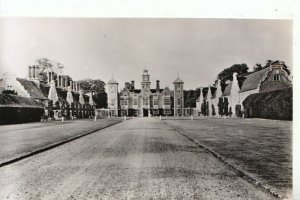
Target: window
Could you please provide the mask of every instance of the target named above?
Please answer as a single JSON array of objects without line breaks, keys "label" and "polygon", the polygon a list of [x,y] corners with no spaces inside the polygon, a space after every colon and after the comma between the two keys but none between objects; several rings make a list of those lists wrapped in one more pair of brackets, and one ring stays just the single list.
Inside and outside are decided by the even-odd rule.
[{"label": "window", "polygon": [[177,101],[177,105],[181,105],[181,98],[178,98]]},{"label": "window", "polygon": [[127,105],[128,103],[127,99],[121,99],[120,101],[121,105]]},{"label": "window", "polygon": [[275,74],[274,77],[274,81],[279,81],[280,79],[280,78],[279,74]]},{"label": "window", "polygon": [[170,97],[164,97],[163,100],[163,104],[166,105],[171,105],[171,101]]},{"label": "window", "polygon": [[153,99],[153,103],[154,105],[158,105],[158,99]]},{"label": "window", "polygon": [[143,98],[143,105],[148,105],[148,98]]},{"label": "window", "polygon": [[115,99],[111,99],[111,106],[114,107]]},{"label": "window", "polygon": [[137,105],[138,101],[137,103],[137,99],[134,99],[134,105]]},{"label": "window", "polygon": [[143,80],[144,82],[148,82],[148,77],[147,76],[143,76]]}]

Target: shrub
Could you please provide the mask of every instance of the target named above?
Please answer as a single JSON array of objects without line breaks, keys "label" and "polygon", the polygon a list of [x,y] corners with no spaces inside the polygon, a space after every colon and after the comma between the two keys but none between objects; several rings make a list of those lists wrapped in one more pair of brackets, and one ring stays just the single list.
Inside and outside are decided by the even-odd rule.
[{"label": "shrub", "polygon": [[229,102],[228,104],[228,98],[224,97],[223,106],[223,114],[227,116],[228,116],[229,112],[228,110],[228,106]]},{"label": "shrub", "polygon": [[216,114],[214,105],[212,103],[212,115],[215,116]]},{"label": "shrub", "polygon": [[238,103],[235,107],[235,112],[237,117],[242,117],[242,111],[240,103],[239,105]]},{"label": "shrub", "polygon": [[41,120],[43,113],[44,115],[44,110],[43,108],[25,107],[0,107],[0,114],[1,112],[0,119],[0,124],[13,124],[20,123],[33,122],[37,122]]},{"label": "shrub", "polygon": [[281,120],[292,120],[293,116],[293,93],[292,88],[285,88],[287,89],[283,89],[269,92],[253,94],[248,96],[243,102],[244,107],[245,111],[245,117],[256,118],[278,119]]},{"label": "shrub", "polygon": [[229,113],[228,113],[230,117],[231,117],[233,113],[232,114],[232,109],[233,108],[229,107]]},{"label": "shrub", "polygon": [[218,107],[218,112],[220,116],[223,116],[223,98],[219,98]]}]

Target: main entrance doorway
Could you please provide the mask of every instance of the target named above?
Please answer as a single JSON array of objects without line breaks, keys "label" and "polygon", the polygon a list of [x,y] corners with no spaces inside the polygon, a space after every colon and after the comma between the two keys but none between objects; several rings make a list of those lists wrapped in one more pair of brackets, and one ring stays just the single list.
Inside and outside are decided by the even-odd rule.
[{"label": "main entrance doorway", "polygon": [[149,115],[149,110],[147,108],[143,108],[143,115],[144,117],[148,117]]}]

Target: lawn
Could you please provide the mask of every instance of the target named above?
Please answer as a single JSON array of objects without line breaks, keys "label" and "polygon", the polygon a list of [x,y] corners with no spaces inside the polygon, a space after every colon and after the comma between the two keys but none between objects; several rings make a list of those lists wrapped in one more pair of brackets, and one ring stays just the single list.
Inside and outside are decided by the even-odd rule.
[{"label": "lawn", "polygon": [[265,186],[273,189],[283,196],[291,193],[292,187],[292,121],[287,121],[256,119],[237,119],[229,118],[225,119],[209,118],[199,118],[192,120],[185,118],[164,118],[164,121],[170,126],[178,129],[189,137],[211,150],[215,152],[225,159],[229,163],[247,174],[254,177]]}]

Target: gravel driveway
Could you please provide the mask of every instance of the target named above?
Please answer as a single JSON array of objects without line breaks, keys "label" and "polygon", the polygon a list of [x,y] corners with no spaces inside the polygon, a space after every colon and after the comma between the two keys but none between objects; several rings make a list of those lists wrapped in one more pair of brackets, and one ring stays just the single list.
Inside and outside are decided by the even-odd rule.
[{"label": "gravel driveway", "polygon": [[158,119],[146,118],[135,118],[96,132],[58,147],[0,168],[0,199],[210,199],[214,200],[223,199],[252,199],[275,199],[271,195],[257,188],[240,177],[221,161],[205,151]]}]

